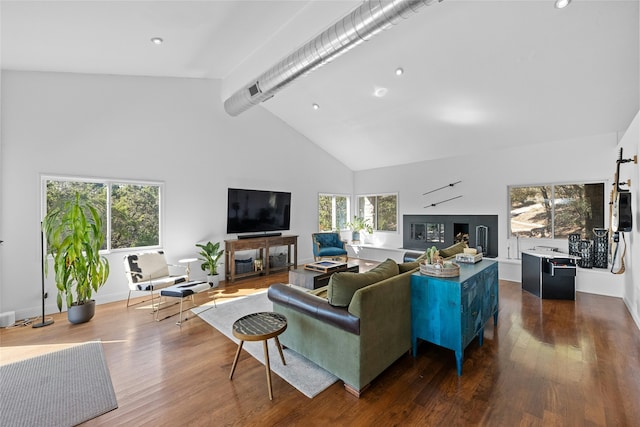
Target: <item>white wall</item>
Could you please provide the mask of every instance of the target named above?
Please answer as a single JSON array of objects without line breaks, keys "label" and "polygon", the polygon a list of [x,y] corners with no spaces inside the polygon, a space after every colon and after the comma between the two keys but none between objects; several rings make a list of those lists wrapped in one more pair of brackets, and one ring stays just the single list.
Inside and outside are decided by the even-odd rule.
[{"label": "white wall", "polygon": [[[624,301],[639,328],[640,328],[640,213],[640,164],[627,163],[620,166],[620,181],[623,182],[630,178],[631,182],[630,190],[632,194],[633,227],[631,232],[625,233],[627,244],[627,255],[625,259],[625,271],[623,275],[624,285]],[[640,157],[640,111],[618,145],[618,147],[623,149],[623,158],[628,159],[636,155]],[[616,153],[614,159],[618,157]]]},{"label": "white wall", "polygon": [[[616,132],[564,141],[559,141],[492,152],[480,152],[454,158],[417,163],[410,165],[355,172],[354,194],[364,194],[372,192],[398,192],[400,214],[489,214],[498,215],[499,258],[504,259],[500,266],[500,278],[519,281],[520,265],[518,261],[509,262],[506,258],[518,258],[517,249],[521,251],[537,245],[554,246],[565,252],[569,251],[567,239],[508,239],[508,185],[601,181],[613,182],[618,137]],[[593,269],[592,271],[581,271],[576,284],[578,290],[612,296],[622,297],[624,293],[622,281],[604,270]],[[376,243],[390,247],[402,247],[402,219],[398,233],[376,233],[373,238]],[[461,183],[424,196],[426,192],[457,181]],[[425,206],[459,195],[463,197],[432,207]]]},{"label": "white wall", "polygon": [[[611,179],[611,162],[602,160],[611,158],[616,149],[617,136],[613,133],[564,141],[560,141],[491,152],[482,152],[454,158],[436,160],[395,167],[384,168],[355,172],[354,190],[356,194],[375,192],[398,192],[400,214],[486,214],[499,215],[499,257],[507,258],[508,246],[512,257],[516,258],[516,241],[507,241],[508,211],[508,185],[593,181]],[[402,247],[402,229],[397,233],[380,233],[374,237],[379,242],[394,247]],[[539,239],[529,241],[521,239],[520,250],[543,244]],[[424,193],[457,181],[463,181],[458,184],[424,196]],[[424,207],[459,195],[463,197],[432,207]],[[554,243],[566,250],[568,244],[563,241]]]},{"label": "white wall", "polygon": [[[52,174],[161,181],[165,183],[164,248],[170,263],[196,254],[195,243],[208,240],[219,241],[232,236],[225,236],[227,187],[237,187],[292,191],[291,234],[299,234],[299,261],[312,259],[310,234],[317,229],[317,192],[346,192],[352,188],[353,172],[259,106],[233,119],[224,112],[220,97],[219,81],[198,79],[154,78],[4,71],[1,75],[2,93],[2,146],[0,214],[0,238],[6,242],[0,247],[0,312],[15,311],[17,319],[40,314],[40,174]],[[111,274],[107,284],[95,295],[98,303],[126,298],[127,290],[122,264],[123,252],[110,254]],[[55,312],[55,286],[49,277],[45,283],[49,296],[46,313]],[[194,274],[202,274],[199,268],[194,268]]]}]

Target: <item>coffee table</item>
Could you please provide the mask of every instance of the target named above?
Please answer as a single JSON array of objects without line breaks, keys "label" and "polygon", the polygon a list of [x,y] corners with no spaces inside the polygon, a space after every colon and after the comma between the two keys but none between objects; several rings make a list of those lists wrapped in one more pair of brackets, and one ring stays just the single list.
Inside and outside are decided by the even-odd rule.
[{"label": "coffee table", "polygon": [[229,377],[230,381],[232,379],[244,341],[263,341],[266,374],[270,401],[273,400],[270,365],[267,342],[268,338],[274,338],[278,350],[283,364],[286,364],[278,336],[287,329],[287,320],[285,316],[281,314],[272,312],[261,312],[246,315],[235,321],[232,327],[233,335],[240,340]]},{"label": "coffee table", "polygon": [[339,271],[359,272],[359,264],[349,264],[347,263],[338,270],[327,273],[307,270],[302,267],[289,271],[289,283],[295,285],[309,289],[316,289],[327,285],[332,274]]}]

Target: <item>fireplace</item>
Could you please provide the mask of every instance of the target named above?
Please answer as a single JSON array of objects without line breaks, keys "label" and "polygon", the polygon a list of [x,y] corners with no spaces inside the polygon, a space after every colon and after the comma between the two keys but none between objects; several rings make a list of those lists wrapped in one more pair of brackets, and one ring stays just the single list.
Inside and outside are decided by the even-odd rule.
[{"label": "fireplace", "polygon": [[454,243],[458,243],[463,241],[469,246],[469,223],[453,223]]}]

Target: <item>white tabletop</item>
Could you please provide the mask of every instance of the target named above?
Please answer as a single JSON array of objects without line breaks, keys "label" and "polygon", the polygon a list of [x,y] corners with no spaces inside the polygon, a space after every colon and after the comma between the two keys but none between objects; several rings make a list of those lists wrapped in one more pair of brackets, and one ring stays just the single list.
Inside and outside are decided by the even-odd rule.
[{"label": "white tabletop", "polygon": [[568,254],[556,251],[542,250],[523,250],[522,253],[542,258],[562,258],[577,259],[581,259],[581,257]]}]

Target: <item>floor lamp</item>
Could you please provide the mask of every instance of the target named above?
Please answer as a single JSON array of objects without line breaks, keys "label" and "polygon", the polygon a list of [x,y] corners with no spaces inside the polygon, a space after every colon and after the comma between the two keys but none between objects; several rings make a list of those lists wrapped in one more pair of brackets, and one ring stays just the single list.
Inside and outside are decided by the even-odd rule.
[{"label": "floor lamp", "polygon": [[45,291],[44,270],[46,259],[44,253],[44,234],[42,230],[42,222],[41,224],[41,273],[42,295],[42,321],[38,323],[35,323],[31,326],[34,328],[38,328],[50,325],[54,323],[54,319],[45,320],[45,301],[46,295]]}]

